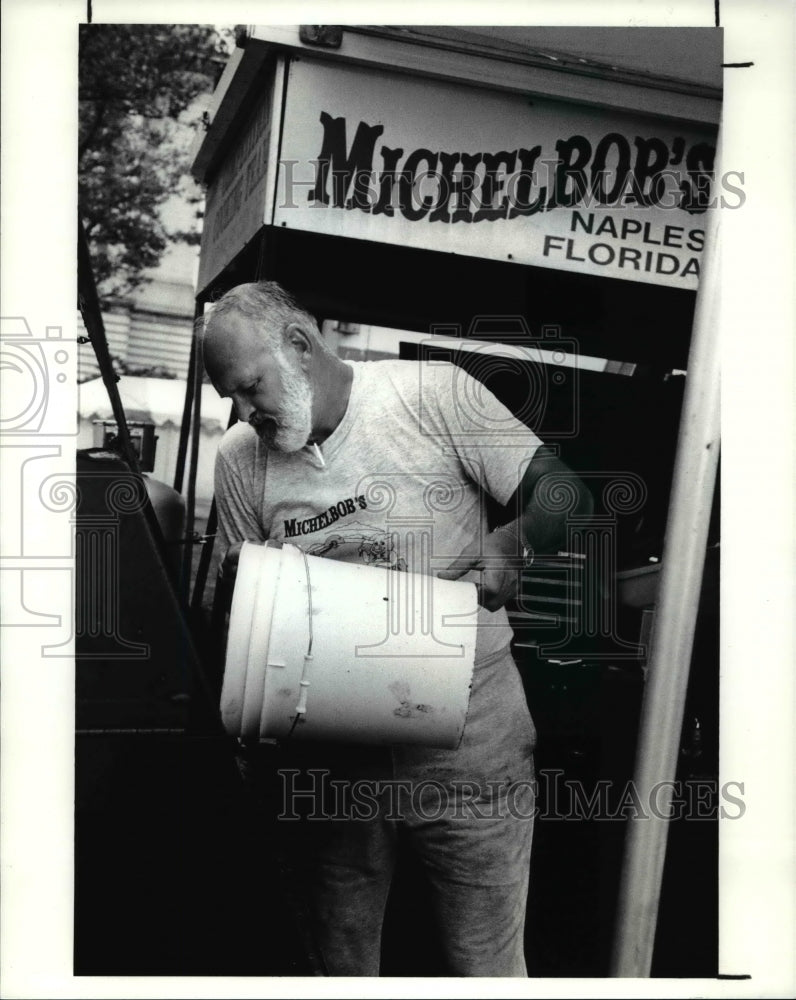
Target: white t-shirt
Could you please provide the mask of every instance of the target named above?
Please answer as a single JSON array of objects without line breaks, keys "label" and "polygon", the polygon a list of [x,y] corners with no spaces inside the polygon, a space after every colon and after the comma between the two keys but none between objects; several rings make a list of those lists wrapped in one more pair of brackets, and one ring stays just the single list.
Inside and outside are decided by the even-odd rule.
[{"label": "white t-shirt", "polygon": [[[280,539],[316,556],[389,565],[398,570],[435,574],[449,565],[469,543],[487,535],[484,491],[504,505],[512,496],[541,441],[479,382],[449,362],[386,361],[349,363],[353,370],[350,398],[343,420],[320,447],[324,465],[310,446],[290,455],[266,448],[250,425],[237,423],[223,437],[216,462],[215,483],[222,552],[235,541]],[[479,609],[476,660],[482,659],[506,646],[512,636],[504,608],[493,613]]]}]

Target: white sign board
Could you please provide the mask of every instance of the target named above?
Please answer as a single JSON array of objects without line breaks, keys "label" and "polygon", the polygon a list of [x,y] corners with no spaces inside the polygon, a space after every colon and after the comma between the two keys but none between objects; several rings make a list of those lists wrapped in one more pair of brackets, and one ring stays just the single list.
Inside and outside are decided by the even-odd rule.
[{"label": "white sign board", "polygon": [[276,196],[275,226],[692,289],[697,286],[716,135],[704,127],[686,127],[658,119],[428,80],[396,73],[295,59],[290,63]]}]

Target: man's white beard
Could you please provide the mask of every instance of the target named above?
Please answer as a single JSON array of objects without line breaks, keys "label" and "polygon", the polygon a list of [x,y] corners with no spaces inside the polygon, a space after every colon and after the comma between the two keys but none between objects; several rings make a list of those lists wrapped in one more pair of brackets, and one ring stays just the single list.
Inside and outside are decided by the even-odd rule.
[{"label": "man's white beard", "polygon": [[296,452],[306,445],[312,431],[312,391],[309,380],[306,376],[294,369],[284,357],[277,355],[282,385],[282,394],[275,432],[271,430],[272,424],[268,421],[265,427],[265,439],[270,446],[282,452]]}]

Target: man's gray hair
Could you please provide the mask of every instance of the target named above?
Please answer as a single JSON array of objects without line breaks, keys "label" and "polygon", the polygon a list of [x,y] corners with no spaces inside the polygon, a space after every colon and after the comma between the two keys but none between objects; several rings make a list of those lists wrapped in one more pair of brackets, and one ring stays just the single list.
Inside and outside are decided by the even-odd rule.
[{"label": "man's gray hair", "polygon": [[259,281],[238,285],[229,290],[214,304],[209,316],[200,319],[197,326],[201,341],[208,328],[219,318],[229,313],[237,312],[251,319],[263,335],[271,339],[275,347],[282,348],[279,336],[288,323],[297,321],[309,326],[316,340],[323,349],[327,347],[320,334],[316,320],[291,294],[275,281]]}]

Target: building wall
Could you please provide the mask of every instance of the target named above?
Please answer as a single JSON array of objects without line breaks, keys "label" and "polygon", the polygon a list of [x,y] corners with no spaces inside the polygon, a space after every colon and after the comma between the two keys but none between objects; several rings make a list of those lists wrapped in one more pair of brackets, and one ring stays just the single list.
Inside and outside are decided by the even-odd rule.
[{"label": "building wall", "polygon": [[[161,366],[183,380],[187,377],[194,312],[192,283],[156,280],[129,300],[115,305],[103,313],[110,354],[131,364],[145,366]],[[82,344],[79,349],[78,361],[80,382],[99,375],[99,371],[92,344]],[[78,321],[79,335],[86,335],[81,317]]]}]

